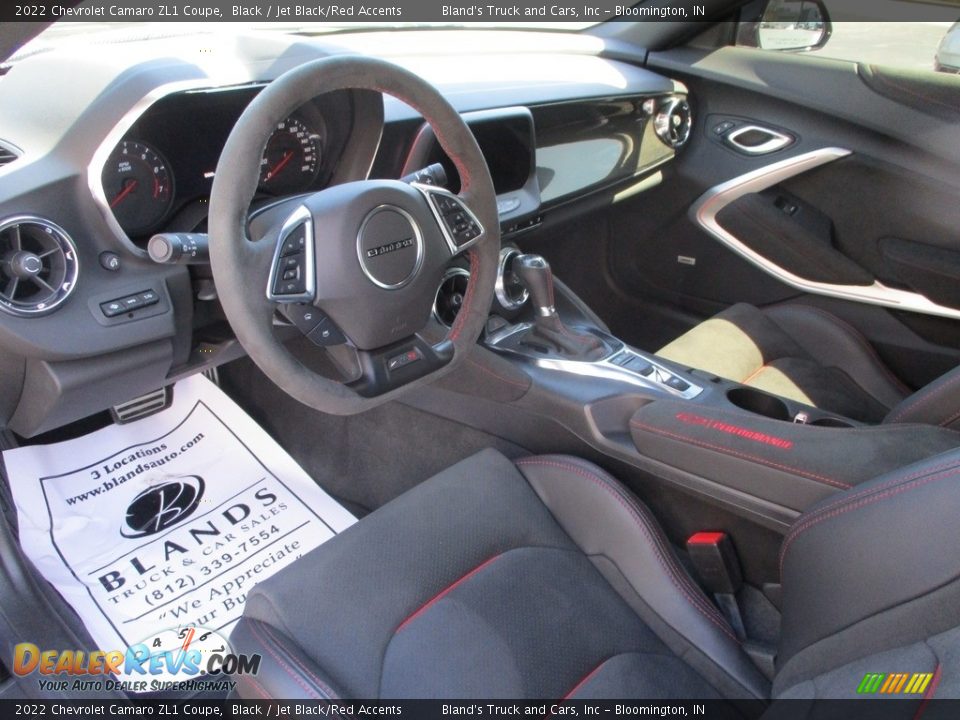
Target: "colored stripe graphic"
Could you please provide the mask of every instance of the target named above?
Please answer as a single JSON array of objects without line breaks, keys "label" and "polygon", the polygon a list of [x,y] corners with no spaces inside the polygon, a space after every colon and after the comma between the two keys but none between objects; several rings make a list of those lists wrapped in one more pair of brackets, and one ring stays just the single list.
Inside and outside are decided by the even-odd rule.
[{"label": "colored stripe graphic", "polygon": [[871,694],[876,692],[886,675],[877,673],[866,673],[857,690],[857,694]]},{"label": "colored stripe graphic", "polygon": [[866,673],[857,688],[857,694],[923,694],[930,684],[934,673]]}]

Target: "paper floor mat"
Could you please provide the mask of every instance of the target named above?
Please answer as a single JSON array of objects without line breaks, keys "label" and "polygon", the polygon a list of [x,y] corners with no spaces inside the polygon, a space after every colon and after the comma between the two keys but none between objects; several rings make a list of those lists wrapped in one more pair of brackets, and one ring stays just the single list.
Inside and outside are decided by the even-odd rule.
[{"label": "paper floor mat", "polygon": [[170,409],[126,426],[112,426],[60,444],[19,448],[3,454],[18,515],[20,542],[28,557],[78,613],[99,649],[123,649],[177,628],[206,627],[226,637],[242,613],[245,596],[252,587],[355,522],[355,518],[314,483],[293,459],[214,384],[199,375],[177,383]]}]

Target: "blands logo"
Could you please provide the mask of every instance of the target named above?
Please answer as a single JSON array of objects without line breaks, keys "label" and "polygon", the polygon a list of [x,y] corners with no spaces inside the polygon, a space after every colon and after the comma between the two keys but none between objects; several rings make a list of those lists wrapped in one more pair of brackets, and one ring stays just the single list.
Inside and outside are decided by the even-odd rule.
[{"label": "blands logo", "polygon": [[136,496],[127,508],[125,520],[127,527],[121,530],[121,536],[128,538],[136,538],[155,534],[185,519],[194,512],[203,494],[204,483],[201,477],[192,474],[158,486],[149,488]]}]

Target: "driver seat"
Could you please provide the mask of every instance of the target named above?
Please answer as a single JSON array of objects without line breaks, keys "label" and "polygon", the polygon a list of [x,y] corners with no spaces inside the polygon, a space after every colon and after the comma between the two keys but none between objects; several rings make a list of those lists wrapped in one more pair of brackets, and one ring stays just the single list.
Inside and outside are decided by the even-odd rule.
[{"label": "driver seat", "polygon": [[611,476],[587,461],[565,456],[537,456],[513,462],[488,449],[453,466],[391,502],[257,586],[249,593],[244,616],[230,638],[235,651],[262,655],[260,674],[238,676],[237,694],[248,699],[285,698],[652,698],[740,699],[854,697],[866,672],[934,673],[926,694],[960,696],[960,527],[954,515],[960,503],[960,452],[947,453],[832,496],[803,515],[786,537],[780,557],[783,590],[781,639],[773,682],[752,663],[728,623],[686,571],[651,513]]}]

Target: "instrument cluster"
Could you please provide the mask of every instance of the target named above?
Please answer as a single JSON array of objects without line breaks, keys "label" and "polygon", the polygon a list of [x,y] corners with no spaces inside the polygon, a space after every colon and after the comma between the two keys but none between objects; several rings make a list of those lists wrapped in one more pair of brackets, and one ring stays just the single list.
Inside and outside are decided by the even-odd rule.
[{"label": "instrument cluster", "polygon": [[[259,88],[244,87],[226,90],[177,93],[155,102],[124,134],[105,162],[101,174],[104,201],[122,229],[135,242],[142,243],[153,233],[162,230],[193,232],[205,230],[206,208],[220,153],[234,124]],[[265,200],[321,189],[330,175],[338,153],[330,143],[342,144],[344,117],[328,123],[329,108],[314,101],[296,110],[276,126],[266,142],[260,164],[258,199]],[[341,106],[333,97],[330,108]]]}]

